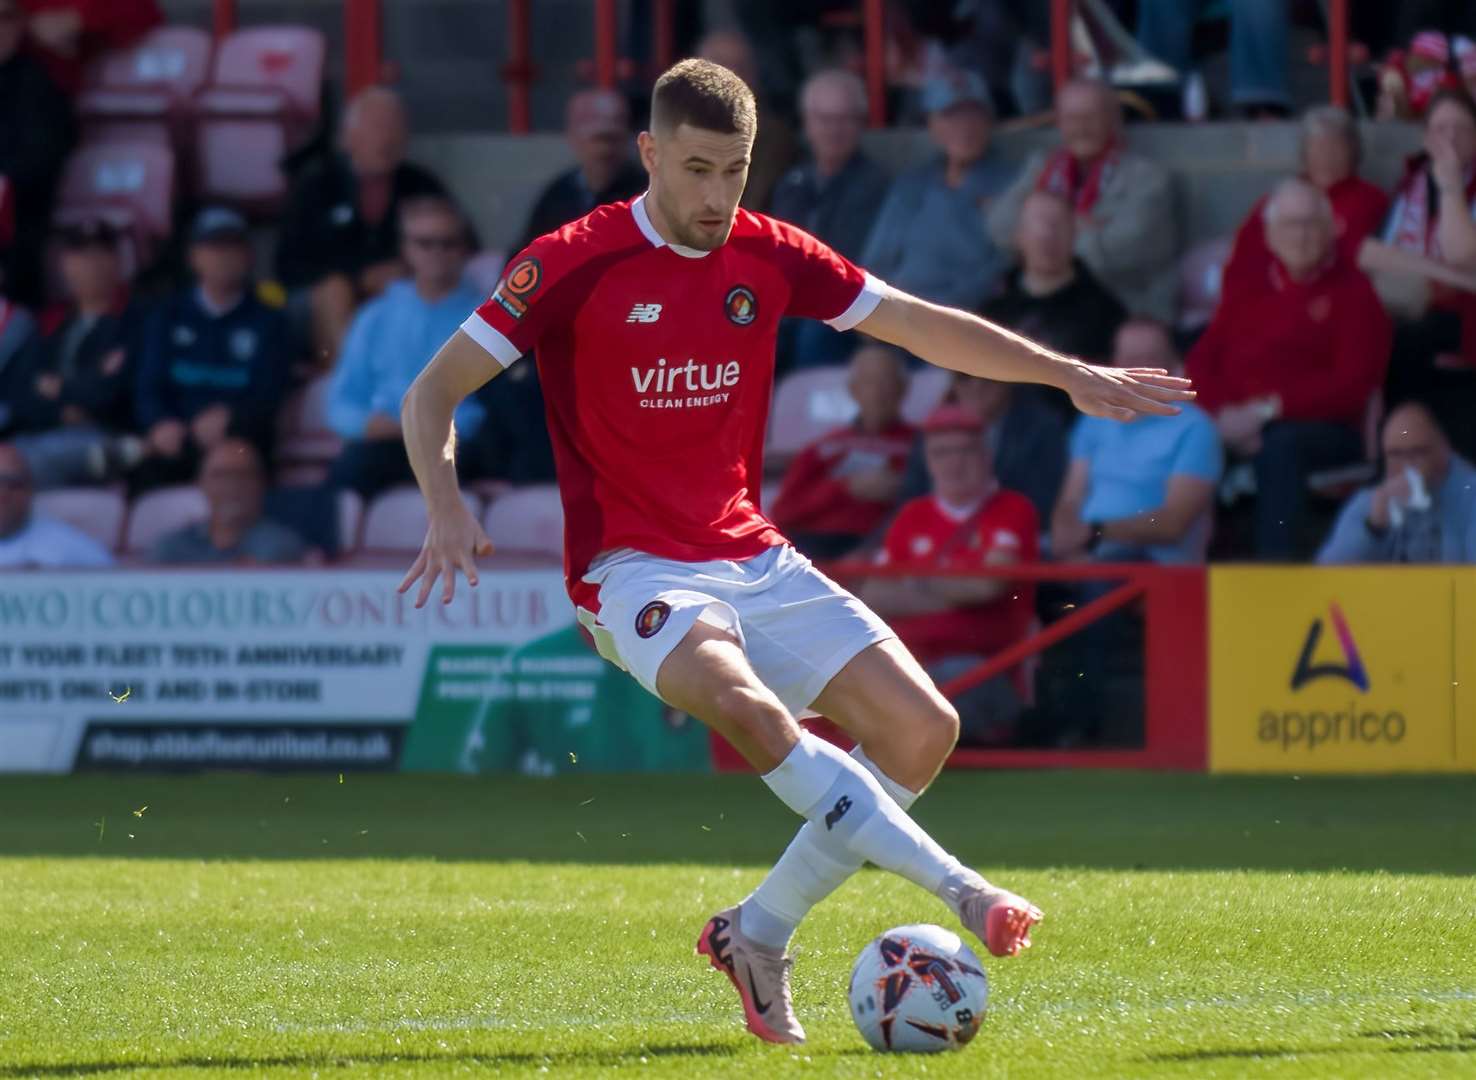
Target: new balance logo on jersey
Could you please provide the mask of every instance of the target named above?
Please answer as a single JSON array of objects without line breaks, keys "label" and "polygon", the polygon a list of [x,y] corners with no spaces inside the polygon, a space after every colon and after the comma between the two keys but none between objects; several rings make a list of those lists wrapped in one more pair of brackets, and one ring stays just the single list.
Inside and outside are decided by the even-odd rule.
[{"label": "new balance logo on jersey", "polygon": [[[741,370],[737,361],[721,363],[700,363],[690,359],[685,364],[671,365],[663,357],[654,366],[643,369],[632,367],[630,371],[635,392],[642,397],[640,408],[675,408],[698,407],[726,403],[732,395],[730,390],[739,383]],[[719,391],[715,393],[699,393],[702,391]]]},{"label": "new balance logo on jersey", "polygon": [[662,305],[658,303],[636,303],[627,317],[626,323],[655,323],[659,319],[662,309]]},{"label": "new balance logo on jersey", "polygon": [[825,823],[828,831],[832,829],[845,815],[853,805],[849,797],[842,795],[825,817]]}]

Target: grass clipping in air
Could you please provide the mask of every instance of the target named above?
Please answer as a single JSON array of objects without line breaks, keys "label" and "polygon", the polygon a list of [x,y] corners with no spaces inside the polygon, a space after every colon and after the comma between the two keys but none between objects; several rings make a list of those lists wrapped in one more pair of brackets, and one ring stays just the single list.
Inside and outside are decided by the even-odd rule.
[{"label": "grass clipping in air", "polygon": [[[0,805],[0,1076],[419,1076],[913,1077],[1469,1077],[1476,1057],[1476,778],[1289,780],[1102,774],[947,774],[918,805],[918,817],[947,847],[1047,910],[1033,949],[1019,960],[986,960],[993,993],[981,1036],[957,1057],[877,1058],[852,1029],[845,993],[851,962],[863,943],[891,925],[922,920],[958,927],[943,905],[907,883],[868,869],[823,903],[796,936],[795,1003],[811,1041],[800,1049],[765,1046],[744,1033],[733,988],[691,952],[705,918],[746,895],[788,841],[797,823],[753,777],[567,777],[549,781],[364,775],[343,786],[325,777],[126,777],[6,778]],[[96,823],[148,804],[131,838]]]}]

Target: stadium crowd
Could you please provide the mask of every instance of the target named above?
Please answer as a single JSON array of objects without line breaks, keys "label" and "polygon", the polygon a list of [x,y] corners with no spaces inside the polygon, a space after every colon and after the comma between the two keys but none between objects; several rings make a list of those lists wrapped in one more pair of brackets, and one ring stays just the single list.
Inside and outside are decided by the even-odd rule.
[{"label": "stadium crowd", "polygon": [[[1075,417],[1059,394],[922,371],[910,356],[805,322],[781,327],[776,426],[797,415],[785,395],[824,393],[835,427],[797,445],[772,440],[767,487],[774,519],[809,555],[960,566],[1041,560],[1191,564],[1214,558],[1339,562],[1476,561],[1476,43],[1464,5],[1404,4],[1376,85],[1378,115],[1423,125],[1422,147],[1389,192],[1362,178],[1360,127],[1346,110],[1315,106],[1301,117],[1301,171],[1267,190],[1232,238],[1209,325],[1190,329],[1176,298],[1182,249],[1170,170],[1135,149],[1118,92],[1099,79],[1074,78],[1055,95],[1053,144],[1015,165],[993,147],[1002,98],[1016,115],[1035,100],[985,30],[1008,17],[986,2],[948,51],[931,50],[925,19],[892,74],[935,149],[931,160],[894,176],[861,147],[868,99],[860,78],[842,66],[813,70],[788,97],[764,85],[771,61],[738,26],[712,30],[693,49],[738,71],[757,91],[763,116],[745,205],[796,222],[901,289],[971,310],[1053,347],[1095,361],[1187,371],[1201,395],[1182,415],[1125,425]],[[171,246],[133,220],[65,198],[67,162],[119,137],[93,98],[109,58],[158,28],[162,16],[152,0],[0,0],[0,406],[0,567],[310,560],[415,546],[416,520],[391,521],[411,475],[400,436],[399,400],[421,366],[495,284],[503,259],[483,246],[443,178],[409,159],[411,117],[395,89],[372,87],[347,102],[332,138],[302,135],[283,144],[281,190],[232,200],[182,153],[179,188],[165,209],[184,224]],[[1050,605],[1032,589],[989,580],[953,586],[879,578],[862,589],[941,678],[1019,638]],[[511,490],[543,485],[546,515],[553,469],[535,365],[521,363],[466,402],[456,416],[467,497],[494,505]],[[576,164],[548,180],[518,236],[526,240],[644,188],[625,96],[588,88],[568,98],[565,131]],[[1231,2],[1231,105],[1238,116],[1286,115],[1285,3]],[[1189,4],[1138,2],[1137,40],[1144,50],[1190,74]],[[976,716],[1008,716],[1019,686],[986,684]],[[90,487],[118,501],[102,525],[76,489]],[[1013,26],[1017,52],[1039,27]]]}]

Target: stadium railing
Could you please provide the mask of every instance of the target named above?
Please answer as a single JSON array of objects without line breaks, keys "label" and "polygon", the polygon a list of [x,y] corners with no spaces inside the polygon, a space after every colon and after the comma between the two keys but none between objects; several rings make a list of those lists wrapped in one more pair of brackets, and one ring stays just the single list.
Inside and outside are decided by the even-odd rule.
[{"label": "stadium railing", "polygon": [[[980,569],[943,570],[931,565],[892,564],[884,566],[853,560],[826,565],[826,572],[844,583],[883,577],[991,577],[1024,582],[1117,583],[1105,592],[939,687],[950,698],[1005,673],[1099,621],[1136,604],[1144,622],[1143,672],[1144,705],[1142,745],[1134,748],[958,748],[949,760],[950,768],[1101,768],[1202,771],[1207,767],[1208,700],[1207,573],[1206,566],[1162,566],[1154,564],[1036,564]],[[721,768],[745,768],[741,760],[715,747],[714,761]]]},{"label": "stadium railing", "polygon": [[[508,131],[520,135],[531,130],[530,95],[539,73],[531,51],[533,0],[507,0],[507,60],[500,72],[509,89]],[[382,79],[383,65],[382,0],[343,0],[347,90],[351,94]],[[885,0],[858,0],[864,45],[864,77],[868,88],[869,122],[872,127],[886,126]],[[1347,106],[1350,94],[1349,61],[1359,50],[1351,43],[1348,0],[1327,0],[1325,8],[1329,31],[1327,48],[1316,53],[1328,63],[1329,97],[1333,104]],[[594,74],[597,85],[612,88],[626,71],[618,52],[619,0],[592,0],[595,34]],[[1057,88],[1074,74],[1075,62],[1071,44],[1071,26],[1077,0],[1050,0],[1051,28],[1050,67]],[[658,71],[675,60],[675,0],[653,0],[651,57]],[[239,0],[214,0],[214,28],[219,39],[236,27]]]}]

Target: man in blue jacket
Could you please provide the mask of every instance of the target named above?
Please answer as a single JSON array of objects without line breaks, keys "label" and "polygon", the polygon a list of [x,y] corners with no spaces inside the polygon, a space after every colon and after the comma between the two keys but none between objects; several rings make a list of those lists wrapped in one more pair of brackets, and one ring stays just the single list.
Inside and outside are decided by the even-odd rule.
[{"label": "man in blue jacket", "polygon": [[[328,424],[348,442],[330,473],[330,485],[354,489],[367,499],[384,487],[413,480],[401,433],[399,413],[401,398],[427,362],[485,296],[463,278],[470,251],[470,229],[457,208],[442,196],[423,196],[407,202],[400,214],[401,253],[413,276],[395,282],[356,314],[331,379],[327,405]],[[459,440],[474,437],[485,413],[477,398],[469,398],[458,408],[455,419]]]},{"label": "man in blue jacket", "polygon": [[1359,491],[1347,502],[1316,561],[1325,564],[1370,563],[1476,563],[1476,466],[1456,455],[1428,406],[1410,400],[1391,410],[1381,431],[1386,478],[1376,486]]},{"label": "man in blue jacket", "polygon": [[150,456],[138,470],[139,487],[191,481],[204,453],[232,435],[250,440],[269,461],[276,415],[287,390],[291,360],[287,322],[281,310],[267,306],[256,295],[251,283],[252,255],[244,219],[233,210],[217,207],[203,210],[192,225],[188,256],[195,283],[171,296],[153,313],[141,343],[135,399],[136,420],[147,434]]}]

